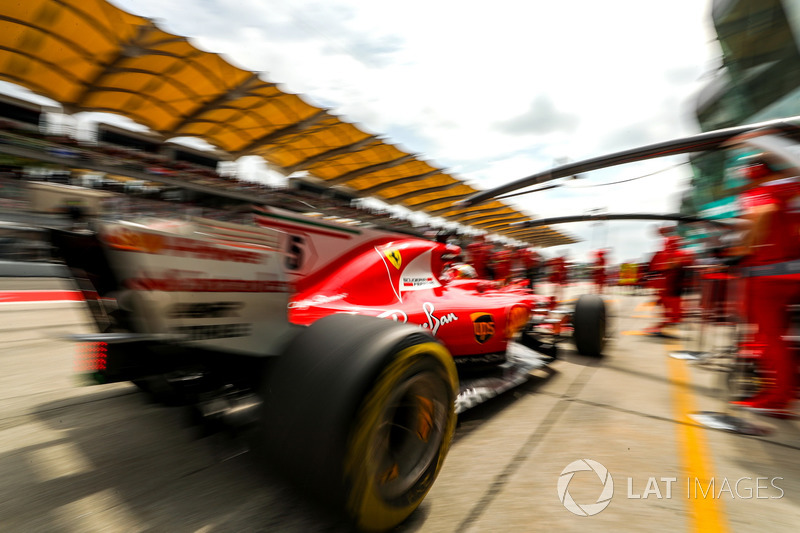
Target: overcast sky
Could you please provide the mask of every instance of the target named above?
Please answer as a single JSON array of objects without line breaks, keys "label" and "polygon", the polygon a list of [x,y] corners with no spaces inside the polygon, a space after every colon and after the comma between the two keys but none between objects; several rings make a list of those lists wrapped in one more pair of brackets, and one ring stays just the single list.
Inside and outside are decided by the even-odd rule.
[{"label": "overcast sky", "polygon": [[[399,2],[371,0],[111,0],[116,6],[153,19],[165,30],[190,37],[196,46],[221,54],[240,67],[264,73],[265,78],[373,132],[479,188],[488,188],[546,169],[566,159],[576,160],[699,132],[692,110],[695,94],[718,63],[718,49],[709,20],[710,0],[674,0],[665,3],[636,0],[491,0],[406,0]],[[537,217],[579,214],[589,210],[674,212],[691,170],[678,157],[625,166],[586,175],[563,188],[513,199],[514,206]],[[589,251],[603,245],[610,246],[612,262],[642,258],[656,249],[651,223],[616,222],[602,228],[582,223],[557,227],[587,240],[568,249],[571,259],[584,259]],[[586,186],[629,178],[667,168],[672,170],[618,186],[592,187]]]}]

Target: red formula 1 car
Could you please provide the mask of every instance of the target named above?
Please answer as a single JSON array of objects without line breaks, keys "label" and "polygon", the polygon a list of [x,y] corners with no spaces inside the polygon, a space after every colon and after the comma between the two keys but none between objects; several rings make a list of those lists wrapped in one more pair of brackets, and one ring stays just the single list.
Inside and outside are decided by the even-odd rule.
[{"label": "red formula 1 car", "polygon": [[[258,227],[202,219],[114,221],[99,222],[93,232],[54,232],[53,241],[77,279],[90,282],[84,293],[98,325],[98,333],[74,336],[80,347],[79,369],[95,383],[130,381],[161,400],[191,404],[205,428],[232,427],[255,434],[258,453],[294,487],[352,520],[357,528],[385,531],[405,519],[422,501],[441,468],[455,428],[456,414],[527,380],[530,371],[553,360],[553,347],[527,331],[532,317],[550,304],[522,287],[499,287],[491,281],[459,278],[451,264],[459,249],[419,237],[370,227],[347,225],[276,209],[266,209],[257,214]],[[605,318],[601,300],[582,300],[575,309],[576,341],[583,339],[583,352],[598,354],[603,344]]]},{"label": "red formula 1 car", "polygon": [[[575,309],[578,315],[576,321],[572,308],[556,308],[557,303],[518,284],[502,286],[493,281],[464,277],[457,261],[460,251],[459,247],[422,238],[379,229],[350,227],[274,208],[265,208],[258,212],[257,221],[261,225],[281,230],[287,240],[284,247],[292,252],[286,264],[294,285],[294,293],[289,304],[289,320],[295,324],[308,325],[325,316],[342,313],[372,316],[418,325],[428,330],[448,348],[458,368],[486,367],[508,362],[509,343],[518,343],[543,355],[545,361],[555,358],[555,343],[572,336],[580,354],[598,356],[602,353],[606,332],[605,306],[602,299],[588,295],[580,297]],[[513,350],[517,355],[521,350],[516,346]]]}]

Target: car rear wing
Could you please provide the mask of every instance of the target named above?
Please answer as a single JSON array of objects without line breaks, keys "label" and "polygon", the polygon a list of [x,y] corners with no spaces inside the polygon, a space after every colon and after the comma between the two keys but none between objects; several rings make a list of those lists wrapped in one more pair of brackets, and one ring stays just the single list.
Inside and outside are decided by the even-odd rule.
[{"label": "car rear wing", "polygon": [[[290,330],[287,305],[291,290],[284,268],[285,254],[278,248],[281,234],[273,229],[198,218],[188,220],[158,219],[98,222],[96,233],[60,232],[54,238],[75,277],[97,287],[95,298],[86,297],[100,331],[121,331],[126,334],[80,341],[119,345],[134,343],[182,344],[194,349],[220,351],[249,356],[269,356],[279,352],[286,332]],[[91,295],[91,291],[84,287],[84,294]]]}]

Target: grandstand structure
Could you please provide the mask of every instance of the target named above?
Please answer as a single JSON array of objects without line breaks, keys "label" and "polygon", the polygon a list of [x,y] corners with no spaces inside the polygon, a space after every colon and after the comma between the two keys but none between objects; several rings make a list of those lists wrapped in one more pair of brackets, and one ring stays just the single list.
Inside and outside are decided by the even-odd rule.
[{"label": "grandstand structure", "polygon": [[[457,207],[456,202],[479,191],[416,154],[409,153],[322,108],[307,103],[301,96],[283,91],[257,73],[235,67],[219,55],[195,48],[185,37],[165,32],[152,21],[126,12],[104,0],[29,0],[0,6],[0,78],[58,102],[66,114],[96,110],[124,116],[149,129],[153,145],[126,146],[119,131],[99,130],[95,146],[87,147],[68,137],[39,139],[41,145],[27,145],[20,138],[30,133],[19,128],[0,144],[0,151],[15,157],[24,157],[182,188],[194,194],[252,202],[281,201],[286,191],[268,190],[220,175],[213,163],[249,155],[261,156],[275,169],[289,177],[301,171],[323,187],[343,191],[356,198],[374,198],[479,230],[541,247],[569,244],[576,240],[548,227],[522,228],[511,225],[533,218],[500,200],[470,208]],[[212,153],[202,153],[173,145],[167,150],[168,140],[178,137],[199,137],[217,149]],[[321,195],[339,208],[346,208],[340,193]],[[14,116],[5,115],[18,127]]]}]

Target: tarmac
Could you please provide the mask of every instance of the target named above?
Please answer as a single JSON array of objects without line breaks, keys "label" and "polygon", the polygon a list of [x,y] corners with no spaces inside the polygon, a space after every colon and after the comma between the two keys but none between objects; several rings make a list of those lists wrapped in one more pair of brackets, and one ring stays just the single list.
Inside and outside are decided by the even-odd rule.
[{"label": "tarmac", "polygon": [[[677,329],[673,338],[652,338],[641,333],[660,316],[650,296],[610,292],[604,296],[611,314],[609,343],[603,358],[581,357],[565,342],[559,358],[543,371],[536,371],[527,383],[463,414],[443,470],[424,502],[398,532],[528,531],[555,528],[559,531],[796,531],[800,518],[800,422],[735,413],[766,434],[756,436],[705,427],[691,416],[699,412],[728,412],[724,372],[714,365],[673,358],[669,354],[700,347],[693,327]],[[152,404],[130,383],[85,387],[75,381],[72,344],[62,339],[63,334],[89,332],[93,326],[83,302],[55,299],[27,302],[0,299],[0,531],[94,532],[168,531],[179,532],[346,531],[290,495],[283,487],[259,472],[244,443],[224,435],[199,439],[195,428],[186,424],[183,409]],[[0,278],[0,296],[34,288],[60,294],[71,289],[65,279]],[[589,289],[584,284],[571,287],[569,298]],[[724,346],[724,330],[715,342]]]}]

